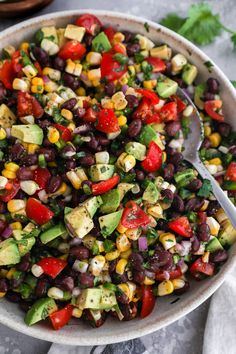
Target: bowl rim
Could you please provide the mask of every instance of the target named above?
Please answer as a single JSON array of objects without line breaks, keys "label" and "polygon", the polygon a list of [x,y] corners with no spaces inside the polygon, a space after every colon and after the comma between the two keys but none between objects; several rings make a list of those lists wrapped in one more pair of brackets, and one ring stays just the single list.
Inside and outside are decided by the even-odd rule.
[{"label": "bowl rim", "polygon": [[[210,284],[197,298],[191,299],[185,299],[185,308],[180,308],[174,311],[172,310],[170,314],[167,318],[161,318],[159,322],[152,322],[137,330],[133,328],[123,333],[118,333],[102,336],[98,332],[98,336],[91,335],[89,342],[81,336],[70,338],[70,343],[67,342],[64,336],[60,336],[60,332],[56,333],[52,331],[43,331],[35,327],[28,327],[23,323],[19,323],[8,317],[0,313],[0,323],[12,329],[35,338],[61,344],[82,346],[103,345],[129,340],[149,334],[169,325],[194,310],[210,297],[222,284],[229,273],[236,264],[236,257],[232,256],[230,260],[226,262],[219,274],[215,275]],[[211,61],[214,66],[214,73],[221,79],[236,101],[236,91],[222,70],[202,51],[192,43],[178,34],[159,24],[141,17],[114,11],[87,9],[76,9],[72,10],[58,11],[39,16],[23,21],[0,32],[0,40],[13,33],[41,22],[49,20],[56,20],[60,18],[72,17],[86,13],[91,13],[95,15],[110,18],[112,17],[117,19],[122,18],[123,20],[132,21],[143,25],[146,23],[152,28],[156,30],[160,30],[168,36],[173,38],[186,47],[191,49],[203,62]],[[232,253],[236,256],[236,248]]]}]

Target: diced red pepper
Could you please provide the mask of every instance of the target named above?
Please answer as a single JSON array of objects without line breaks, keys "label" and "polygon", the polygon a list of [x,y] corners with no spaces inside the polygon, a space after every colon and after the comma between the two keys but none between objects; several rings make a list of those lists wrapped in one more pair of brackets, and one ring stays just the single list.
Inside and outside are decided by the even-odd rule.
[{"label": "diced red pepper", "polygon": [[158,104],[160,100],[156,93],[150,90],[139,88],[141,89],[135,89],[136,93],[137,92],[148,99],[151,103],[153,105],[154,105]]},{"label": "diced red pepper", "polygon": [[[179,278],[182,274],[181,268],[180,267],[176,267],[176,269],[169,271],[168,270],[169,276],[169,278],[170,280]],[[165,272],[160,270],[161,271],[156,272],[155,279],[156,277],[156,280],[161,282],[165,280],[166,279],[165,274],[166,270]]]},{"label": "diced red pepper", "polygon": [[153,310],[155,305],[156,300],[154,295],[152,287],[147,285],[142,285],[142,301],[141,314],[140,314],[142,319],[143,318],[147,317]]},{"label": "diced red pepper", "polygon": [[66,267],[67,263],[65,260],[53,257],[46,257],[37,262],[37,265],[41,267],[43,270],[43,272],[53,278],[53,279],[56,278],[59,273]]},{"label": "diced red pepper", "polygon": [[12,68],[14,73],[16,74],[20,73],[23,67],[23,66],[20,62],[21,58],[20,51],[15,51],[12,56],[11,58],[12,62]]},{"label": "diced red pepper", "polygon": [[25,92],[19,91],[17,95],[17,113],[19,117],[23,117],[28,115],[32,115],[36,118],[41,118],[44,113],[44,109],[42,108],[40,104],[34,96],[32,96],[27,92]]},{"label": "diced red pepper", "polygon": [[4,85],[7,89],[12,89],[12,83],[16,74],[15,74],[13,70],[12,63],[10,60],[6,60],[3,65],[1,69],[0,70],[0,81],[2,81]]},{"label": "diced red pepper", "polygon": [[36,62],[35,60],[34,65],[38,72],[37,76],[42,77],[43,75],[43,71],[41,67],[41,66],[37,60]]},{"label": "diced red pepper", "polygon": [[75,60],[80,60],[85,53],[86,53],[86,49],[80,42],[73,40],[72,40],[63,45],[58,54],[59,57],[64,60],[70,59]]},{"label": "diced red pepper", "polygon": [[157,113],[155,113],[145,119],[145,124],[158,124],[162,122],[162,121],[159,114]]},{"label": "diced red pepper", "polygon": [[45,189],[46,185],[48,181],[51,176],[51,175],[48,169],[47,168],[43,168],[39,167],[34,170],[34,181],[38,184],[40,189]]},{"label": "diced red pepper", "polygon": [[132,117],[134,119],[139,119],[143,121],[144,122],[146,122],[146,120],[152,117],[153,113],[153,107],[150,103],[149,99],[148,99],[145,97],[143,97],[140,102],[137,108],[133,114]]},{"label": "diced red pepper", "polygon": [[104,32],[108,38],[111,43],[114,37],[115,33],[114,29],[110,26],[108,27],[103,30]]},{"label": "diced red pepper", "polygon": [[192,235],[192,231],[191,226],[187,217],[186,216],[182,216],[180,217],[175,219],[168,223],[168,227],[173,231],[179,235],[190,238]]},{"label": "diced red pepper", "polygon": [[226,179],[232,181],[236,181],[236,162],[231,162],[226,171],[225,178]]},{"label": "diced red pepper", "polygon": [[114,53],[119,53],[126,56],[127,54],[126,47],[124,46],[120,43],[116,43],[113,47],[112,49]]},{"label": "diced red pepper", "polygon": [[53,126],[58,130],[59,130],[61,137],[62,140],[66,142],[71,141],[72,137],[72,134],[70,130],[62,125],[58,124],[54,124]]},{"label": "diced red pepper", "polygon": [[173,121],[177,120],[177,103],[175,102],[170,102],[166,104],[160,109],[159,113],[162,120],[162,121],[166,122]]},{"label": "diced red pepper", "polygon": [[194,278],[199,280],[203,278],[202,277],[203,275],[212,276],[214,273],[215,265],[211,263],[209,263],[203,262],[202,257],[200,257],[189,267],[190,272]]},{"label": "diced red pepper", "polygon": [[170,97],[172,101],[173,100],[177,105],[177,112],[180,113],[186,108],[187,104],[183,101],[176,95],[174,95]]},{"label": "diced red pepper", "polygon": [[150,220],[147,214],[133,201],[130,201],[126,203],[122,216],[121,220],[121,224],[125,227],[130,228],[136,228],[142,226],[144,226],[150,223]]},{"label": "diced red pepper", "polygon": [[103,181],[100,182],[92,185],[92,191],[93,195],[99,195],[103,194],[107,192],[113,188],[119,183],[120,179],[119,175],[115,175],[107,180]]},{"label": "diced red pepper", "polygon": [[96,129],[104,133],[111,133],[119,131],[118,119],[117,118],[115,115],[114,111],[111,109],[103,109],[98,112],[98,120],[96,125]]},{"label": "diced red pepper", "polygon": [[94,15],[90,14],[83,14],[76,20],[75,24],[80,27],[84,27],[86,30],[86,32],[93,35],[96,34],[99,30],[101,28],[102,24],[98,18]]},{"label": "diced red pepper", "polygon": [[204,109],[209,116],[213,119],[217,121],[224,121],[224,116],[221,114],[217,113],[217,111],[216,110],[221,108],[222,106],[222,101],[220,100],[212,100],[210,101],[205,101],[204,104]]},{"label": "diced red pepper", "polygon": [[146,60],[144,61],[147,61],[153,68],[153,72],[161,72],[165,71],[166,67],[166,65],[164,61],[162,59],[153,57],[148,57],[144,59]]},{"label": "diced red pepper", "polygon": [[83,119],[83,121],[90,123],[96,122],[98,115],[98,111],[96,111],[92,108],[91,107],[87,108],[85,114],[82,119]]},{"label": "diced red pepper", "polygon": [[102,78],[106,78],[107,81],[112,81],[117,80],[124,75],[127,71],[127,65],[123,65],[114,59],[113,54],[112,52],[108,52],[103,54],[101,64],[101,76]]},{"label": "diced red pepper", "polygon": [[207,219],[207,215],[206,212],[200,211],[198,211],[197,214],[198,218],[198,222],[199,224],[204,223],[205,223]]},{"label": "diced red pepper", "polygon": [[54,213],[48,208],[47,207],[37,200],[33,198],[29,198],[27,201],[26,206],[26,214],[28,218],[33,220],[34,221],[39,225],[42,225],[47,223],[54,215]]},{"label": "diced red pepper", "polygon": [[162,164],[162,151],[158,145],[153,141],[151,141],[148,152],[146,156],[145,160],[143,160],[141,164],[143,169],[148,172],[153,172],[157,171],[161,168]]},{"label": "diced red pepper", "polygon": [[72,316],[73,308],[73,306],[69,304],[68,303],[65,307],[49,315],[49,317],[55,330],[58,330],[65,326],[70,320]]},{"label": "diced red pepper", "polygon": [[15,196],[18,192],[20,188],[20,185],[18,181],[17,180],[13,180],[13,181],[9,183],[6,187],[4,191],[0,191],[4,194],[0,194],[0,200],[7,203],[9,201],[15,197]]}]

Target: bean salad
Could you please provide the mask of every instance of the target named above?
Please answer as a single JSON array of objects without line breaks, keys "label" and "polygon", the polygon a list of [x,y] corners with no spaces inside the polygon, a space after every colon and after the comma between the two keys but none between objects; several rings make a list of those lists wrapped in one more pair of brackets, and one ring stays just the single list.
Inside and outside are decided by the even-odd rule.
[{"label": "bean salad", "polygon": [[73,23],[61,28],[50,26],[39,29],[30,41],[21,43],[18,48],[9,45],[2,50],[0,65],[0,297],[19,304],[25,314],[25,323],[30,326],[45,319],[57,330],[68,324],[72,317],[78,318],[95,327],[101,326],[110,315],[120,321],[144,318],[152,312],[159,296],[180,295],[188,291],[191,281],[198,281],[213,276],[227,259],[228,249],[236,239],[236,231],[213,195],[210,182],[200,177],[195,169],[182,158],[183,141],[189,132],[189,119],[194,109],[178,97],[176,88],[181,87],[194,101],[200,112],[204,127],[204,138],[200,151],[201,159],[232,201],[236,203],[236,134],[225,120],[219,82],[213,76],[199,84],[198,69],[183,54],[174,52],[168,45],[153,43],[146,35],[124,31],[103,24],[93,14],[84,14]]}]

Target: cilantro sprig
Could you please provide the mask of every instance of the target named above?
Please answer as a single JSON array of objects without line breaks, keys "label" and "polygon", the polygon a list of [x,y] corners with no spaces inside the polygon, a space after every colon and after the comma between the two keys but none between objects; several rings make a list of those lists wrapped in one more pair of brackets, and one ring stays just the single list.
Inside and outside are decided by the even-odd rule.
[{"label": "cilantro sprig", "polygon": [[213,14],[211,7],[207,3],[193,4],[188,10],[187,17],[185,18],[181,17],[174,13],[170,13],[159,22],[164,26],[176,32],[185,37],[191,41],[199,45],[205,45],[213,42],[215,38],[219,36],[223,30],[229,33],[231,41],[233,45],[234,49],[236,49],[236,31],[231,30],[226,27],[221,23],[219,14]]}]

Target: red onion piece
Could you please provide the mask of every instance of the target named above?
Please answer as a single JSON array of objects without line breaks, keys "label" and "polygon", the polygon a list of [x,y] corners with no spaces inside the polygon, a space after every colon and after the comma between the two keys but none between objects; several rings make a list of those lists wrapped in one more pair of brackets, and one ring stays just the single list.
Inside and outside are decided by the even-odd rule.
[{"label": "red onion piece", "polygon": [[49,83],[50,81],[51,80],[47,77],[49,76],[44,75],[42,76],[44,83]]},{"label": "red onion piece", "polygon": [[5,239],[9,238],[12,234],[12,230],[13,231],[11,227],[9,226],[7,227],[3,230],[3,231],[1,235],[1,237]]},{"label": "red onion piece", "polygon": [[170,279],[170,275],[168,271],[163,271],[163,275],[165,279],[165,280],[169,280]]},{"label": "red onion piece", "polygon": [[124,94],[125,94],[129,87],[128,85],[123,85],[121,89]]},{"label": "red onion piece", "polygon": [[11,128],[7,128],[5,129],[7,137],[8,139],[11,135]]},{"label": "red onion piece", "polygon": [[155,279],[155,273],[147,270],[145,270],[145,274],[148,278],[153,279]]},{"label": "red onion piece", "polygon": [[142,251],[146,251],[148,248],[147,238],[144,236],[140,237],[139,236],[138,242],[139,250]]},{"label": "red onion piece", "polygon": [[189,254],[191,249],[192,245],[190,241],[183,241],[181,242],[182,250],[180,253],[181,256],[185,256]]}]

